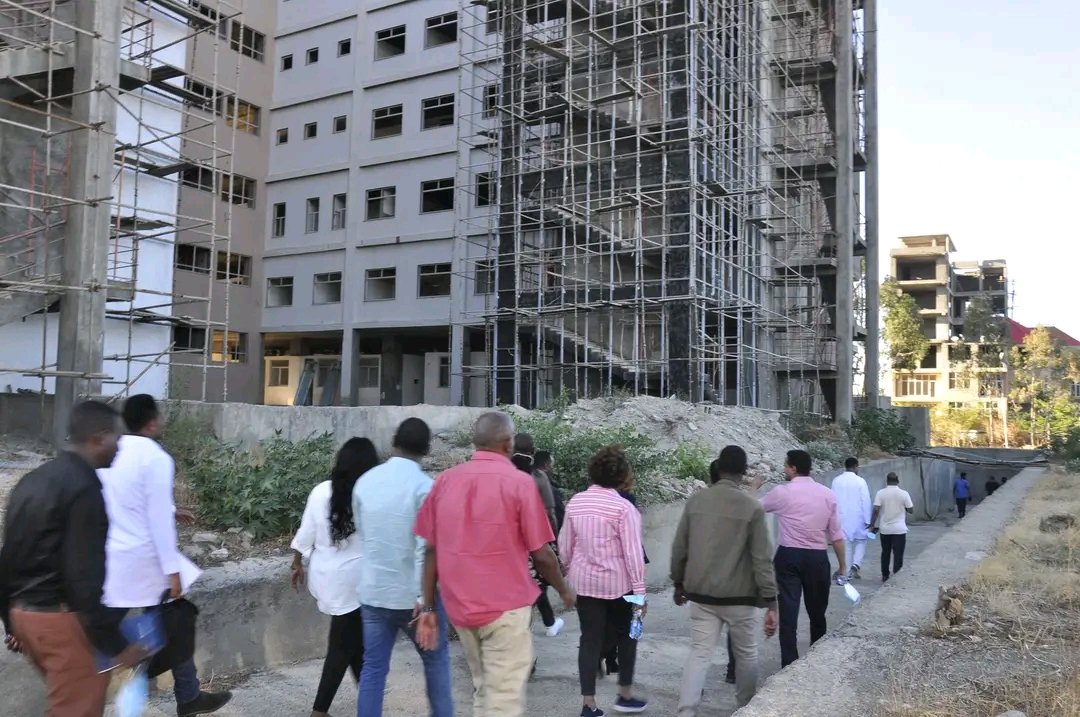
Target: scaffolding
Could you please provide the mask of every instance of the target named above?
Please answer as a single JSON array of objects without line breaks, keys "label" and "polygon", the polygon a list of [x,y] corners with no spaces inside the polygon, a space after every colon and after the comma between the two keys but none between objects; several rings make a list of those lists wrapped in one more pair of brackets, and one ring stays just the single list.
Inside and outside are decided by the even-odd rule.
[{"label": "scaffolding", "polygon": [[[0,374],[34,380],[42,398],[55,391],[54,431],[63,440],[64,414],[78,396],[121,398],[134,389],[167,395],[169,364],[184,355],[173,342],[174,327],[184,327],[204,340],[187,348],[201,368],[204,399],[207,373],[227,367],[229,281],[219,281],[222,267],[209,262],[205,292],[178,294],[173,283],[174,248],[178,235],[208,247],[211,257],[224,256],[226,278],[231,268],[229,195],[233,193],[232,153],[235,141],[234,122],[217,123],[214,115],[228,114],[239,79],[239,60],[227,62],[221,48],[237,41],[228,34],[229,22],[241,15],[243,0],[215,2],[214,7],[188,0],[0,0],[0,300],[0,337],[8,347]],[[187,208],[180,200],[180,185],[204,180],[226,199],[224,211],[215,200]],[[193,76],[191,58],[197,54],[213,58],[211,77]],[[214,318],[208,308],[212,302],[223,307]],[[39,333],[37,347],[27,340],[30,331]]]},{"label": "scaffolding", "polygon": [[491,402],[538,406],[564,390],[575,396],[601,395],[616,390],[746,406],[850,415],[852,340],[861,338],[861,275],[855,262],[863,251],[857,175],[864,167],[862,3],[820,0],[466,0],[462,3],[462,103],[458,179],[471,199],[459,209],[458,242],[462,272],[491,288],[484,301],[465,304],[459,319],[470,331],[482,327],[491,365],[468,369],[489,374]]}]

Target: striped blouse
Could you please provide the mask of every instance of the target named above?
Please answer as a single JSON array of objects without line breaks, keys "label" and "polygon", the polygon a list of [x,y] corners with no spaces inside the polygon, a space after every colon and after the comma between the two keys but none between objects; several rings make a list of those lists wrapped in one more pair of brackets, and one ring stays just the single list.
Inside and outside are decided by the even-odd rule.
[{"label": "striped blouse", "polygon": [[566,506],[565,520],[558,540],[560,556],[567,568],[568,580],[579,595],[603,599],[614,599],[630,593],[644,595],[646,586],[641,517],[637,509],[614,490],[594,485],[574,496]]}]

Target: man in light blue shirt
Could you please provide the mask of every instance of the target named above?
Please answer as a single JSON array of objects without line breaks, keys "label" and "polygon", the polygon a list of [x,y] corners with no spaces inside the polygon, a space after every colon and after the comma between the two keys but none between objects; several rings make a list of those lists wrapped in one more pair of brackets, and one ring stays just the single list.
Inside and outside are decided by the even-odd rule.
[{"label": "man in light blue shirt", "polygon": [[[392,457],[385,463],[370,470],[356,483],[353,495],[353,516],[357,534],[362,539],[363,549],[358,590],[363,622],[364,660],[360,681],[358,717],[381,717],[386,683],[394,644],[399,632],[406,632],[423,660],[431,717],[454,717],[447,633],[447,620],[441,604],[422,605],[421,583],[426,545],[414,532],[416,516],[434,481],[420,469],[420,461],[430,451],[431,433],[426,423],[418,418],[409,418],[400,424],[394,436]],[[424,651],[416,644],[415,619],[422,612],[434,612],[438,615],[440,639],[434,651]]]}]

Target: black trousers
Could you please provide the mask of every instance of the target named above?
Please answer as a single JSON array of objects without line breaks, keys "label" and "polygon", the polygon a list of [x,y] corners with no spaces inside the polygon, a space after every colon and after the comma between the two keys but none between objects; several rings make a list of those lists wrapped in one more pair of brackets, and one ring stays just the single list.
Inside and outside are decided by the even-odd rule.
[{"label": "black trousers", "polygon": [[328,712],[334,698],[346,671],[350,670],[355,680],[359,681],[364,659],[363,626],[360,608],[349,613],[331,618],[327,652],[313,710],[317,712]]},{"label": "black trousers", "polygon": [[966,508],[968,503],[968,499],[956,499],[956,502],[958,517],[961,518],[965,517],[966,513]]},{"label": "black trousers", "polygon": [[633,614],[633,606],[622,598],[608,599],[578,596],[577,608],[581,629],[579,648],[579,676],[582,696],[595,696],[597,674],[602,653],[605,649],[605,641],[609,624],[617,634],[619,669],[619,686],[632,686],[636,661],[637,641],[630,637],[629,630]]},{"label": "black trousers", "polygon": [[801,549],[780,546],[774,558],[774,564],[778,586],[779,618],[779,637],[782,666],[787,666],[799,658],[797,631],[800,603],[803,599],[810,622],[811,645],[826,633],[826,613],[831,585],[831,568],[826,550]]},{"label": "black trousers", "polygon": [[547,585],[541,585],[541,592],[535,604],[540,614],[545,627],[552,627],[555,623],[555,615],[547,593]]},{"label": "black trousers", "polygon": [[[881,559],[882,577],[886,579],[892,574],[898,573],[903,565],[904,553],[906,545],[906,534],[892,535],[885,535],[880,535],[881,549]],[[890,573],[890,559],[891,557],[892,569]]]}]

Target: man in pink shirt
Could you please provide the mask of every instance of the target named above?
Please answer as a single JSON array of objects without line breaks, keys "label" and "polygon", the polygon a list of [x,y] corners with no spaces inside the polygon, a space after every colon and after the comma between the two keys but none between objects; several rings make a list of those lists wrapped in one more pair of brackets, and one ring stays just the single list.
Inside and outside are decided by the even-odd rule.
[{"label": "man in pink shirt", "polygon": [[449,619],[457,630],[474,682],[474,717],[522,717],[525,713],[525,687],[534,658],[530,628],[532,609],[540,590],[529,574],[529,555],[545,581],[557,590],[569,610],[577,598],[564,580],[558,562],[549,545],[555,537],[533,478],[517,469],[509,459],[513,449],[514,427],[508,414],[489,411],[476,420],[473,441],[477,451],[470,461],[440,474],[417,516],[415,533],[427,542],[423,580],[424,605],[418,618],[417,639],[422,648],[431,649],[438,643],[438,621],[433,609],[437,584]]},{"label": "man in pink shirt", "polygon": [[[811,456],[804,450],[792,450],[787,453],[785,468],[787,483],[770,490],[761,500],[764,511],[777,514],[779,527],[774,564],[778,589],[779,615],[779,633],[782,663],[785,667],[798,659],[797,629],[800,599],[804,598],[810,623],[811,645],[826,633],[826,614],[831,586],[828,543],[832,542],[839,564],[838,575],[846,575],[844,534],[840,523],[835,496],[829,489],[818,483],[810,476],[812,465]],[[761,482],[759,478],[754,484],[760,488]]]}]

